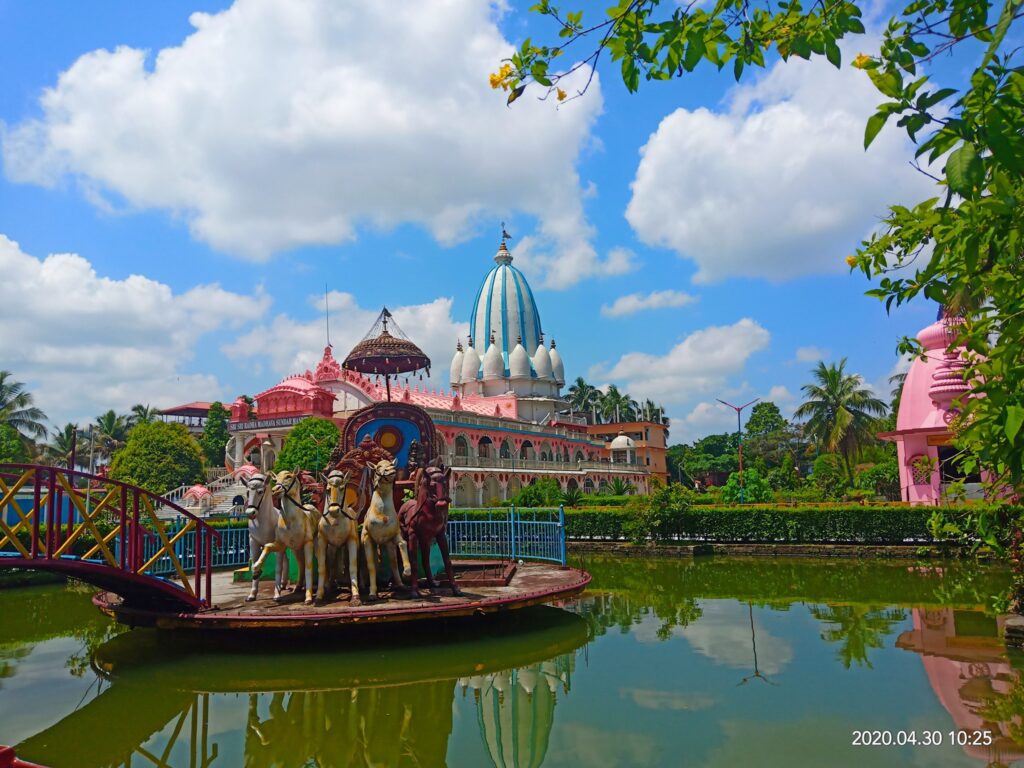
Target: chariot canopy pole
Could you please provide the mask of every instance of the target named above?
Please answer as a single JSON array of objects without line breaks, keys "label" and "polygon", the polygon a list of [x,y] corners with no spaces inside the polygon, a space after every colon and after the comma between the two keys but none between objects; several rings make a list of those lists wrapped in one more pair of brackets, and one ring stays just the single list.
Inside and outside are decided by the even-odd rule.
[{"label": "chariot canopy pole", "polygon": [[431,361],[424,352],[401,331],[388,309],[384,307],[368,334],[354,347],[342,364],[342,368],[370,375],[384,376],[387,400],[391,402],[390,376],[405,373],[410,373],[425,369],[429,377]]},{"label": "chariot canopy pole", "polygon": [[737,419],[738,452],[739,466],[740,504],[744,504],[744,488],[743,471],[742,450],[743,444],[741,426],[741,413],[743,410],[757,402],[759,397],[741,406],[737,406],[720,399],[716,398],[717,401],[736,411]]}]

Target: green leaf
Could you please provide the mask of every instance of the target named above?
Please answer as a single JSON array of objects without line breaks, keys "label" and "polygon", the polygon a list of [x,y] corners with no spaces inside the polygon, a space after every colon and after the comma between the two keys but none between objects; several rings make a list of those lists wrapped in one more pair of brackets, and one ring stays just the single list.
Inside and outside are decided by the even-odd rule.
[{"label": "green leaf", "polygon": [[639,85],[639,68],[634,60],[630,58],[625,58],[622,63],[622,77],[625,85],[630,92],[636,92]]},{"label": "green leaf", "polygon": [[1006,410],[1005,434],[1012,445],[1024,421],[1024,407],[1016,405],[1008,405]]},{"label": "green leaf", "polygon": [[507,101],[507,105],[510,105],[522,95],[525,90],[526,85],[521,85],[511,91],[508,97]]},{"label": "green leaf", "polygon": [[869,76],[879,91],[890,98],[900,98],[902,91],[902,78],[898,72],[894,69],[881,70],[873,69],[868,71]]},{"label": "green leaf", "polygon": [[865,130],[864,145],[865,149],[867,149],[885,124],[889,116],[888,112],[879,112],[868,119]]},{"label": "green leaf", "polygon": [[700,61],[704,55],[706,48],[702,34],[698,32],[687,35],[687,45],[682,64],[687,71],[692,71]]},{"label": "green leaf", "polygon": [[971,194],[975,188],[980,186],[984,178],[984,167],[972,144],[965,143],[949,155],[945,169],[948,187],[954,192],[965,197]]},{"label": "green leaf", "polygon": [[825,54],[828,61],[838,68],[841,66],[841,52],[834,40],[829,39],[825,41]]}]

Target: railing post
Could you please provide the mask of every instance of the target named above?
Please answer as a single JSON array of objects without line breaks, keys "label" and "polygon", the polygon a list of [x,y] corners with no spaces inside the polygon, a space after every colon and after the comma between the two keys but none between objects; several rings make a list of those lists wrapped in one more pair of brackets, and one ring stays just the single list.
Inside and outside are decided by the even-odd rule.
[{"label": "railing post", "polygon": [[54,520],[55,498],[55,476],[52,469],[47,469],[47,520],[46,543],[46,558],[49,559],[54,551]]},{"label": "railing post", "polygon": [[194,581],[195,579],[194,589],[197,599],[200,599],[202,587],[201,559],[200,554],[202,544],[201,540],[202,534],[202,527],[197,525],[195,529],[195,536],[193,540],[194,574]]},{"label": "railing post", "polygon": [[206,549],[205,553],[206,567],[205,574],[206,584],[205,601],[208,606],[212,605],[212,582],[213,538],[213,530],[208,528],[206,536]]},{"label": "railing post", "polygon": [[561,565],[567,565],[567,548],[564,505],[560,503],[559,508],[559,525],[560,545],[561,543],[560,551]]},{"label": "railing post", "polygon": [[139,519],[140,515],[138,489],[134,489],[132,494],[133,498],[133,509],[132,514],[130,564],[132,572],[136,572],[143,561],[141,552],[142,544],[140,525]]},{"label": "railing post", "polygon": [[512,561],[517,561],[517,549],[516,512],[515,506],[514,504],[510,506],[510,539],[511,557]]},{"label": "railing post", "polygon": [[40,486],[41,480],[39,470],[34,470],[33,507],[33,523],[31,549],[31,555],[34,560],[38,555],[38,547],[40,520],[41,515],[40,504]]},{"label": "railing post", "polygon": [[121,486],[121,498],[119,518],[119,534],[118,538],[120,546],[118,555],[120,570],[125,571],[127,560],[126,542],[127,520],[127,487]]}]

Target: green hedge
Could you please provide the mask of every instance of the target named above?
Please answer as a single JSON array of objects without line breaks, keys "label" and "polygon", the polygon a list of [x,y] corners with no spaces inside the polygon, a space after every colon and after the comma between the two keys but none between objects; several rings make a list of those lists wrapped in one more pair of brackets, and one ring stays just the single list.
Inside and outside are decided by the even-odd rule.
[{"label": "green hedge", "polygon": [[[721,507],[699,506],[681,510],[663,510],[652,537],[663,540],[770,543],[854,543],[887,544],[933,542],[929,522],[936,511],[934,507],[841,505],[804,507],[751,506]],[[566,534],[573,539],[630,539],[631,512],[617,510],[566,510]]]}]

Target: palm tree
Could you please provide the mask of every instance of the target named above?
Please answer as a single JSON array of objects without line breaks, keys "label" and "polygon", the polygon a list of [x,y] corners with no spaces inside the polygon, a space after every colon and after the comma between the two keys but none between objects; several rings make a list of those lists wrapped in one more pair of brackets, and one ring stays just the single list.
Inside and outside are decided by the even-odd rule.
[{"label": "palm tree", "polygon": [[569,396],[568,400],[573,410],[586,415],[589,419],[594,411],[598,403],[601,394],[599,390],[585,381],[582,377],[578,377],[575,381],[568,389]]},{"label": "palm tree", "polygon": [[137,404],[132,407],[131,412],[127,418],[129,426],[134,426],[138,424],[150,423],[156,420],[159,414],[158,410],[148,405]]},{"label": "palm tree", "polygon": [[598,405],[598,409],[607,422],[634,421],[640,405],[626,393],[620,391],[616,385],[610,384],[606,392],[602,394]]},{"label": "palm tree", "polygon": [[611,495],[619,496],[632,494],[634,489],[630,482],[618,477],[613,479],[609,487]]},{"label": "palm tree", "polygon": [[121,414],[116,414],[112,409],[98,417],[95,428],[96,436],[96,450],[98,455],[110,461],[115,453],[125,444],[129,428],[128,417]]},{"label": "palm tree", "polygon": [[42,410],[33,405],[33,395],[25,389],[23,383],[10,380],[11,372],[0,369],[0,424],[5,424],[15,429],[26,443],[33,439],[46,438],[46,429],[43,423],[46,417]]},{"label": "palm tree", "polygon": [[815,382],[802,387],[806,401],[797,408],[794,414],[797,419],[806,419],[805,431],[824,451],[841,454],[849,482],[853,483],[852,459],[863,446],[873,441],[878,418],[885,415],[887,408],[883,401],[875,397],[859,375],[845,373],[847,359],[843,358],[838,365],[826,365],[822,360],[812,372]]},{"label": "palm tree", "polygon": [[[51,434],[51,439],[45,450],[46,459],[55,465],[68,467],[71,459],[72,447],[75,440],[75,432],[77,428],[75,424],[69,423],[59,430],[54,430]],[[76,457],[76,464],[79,463]]]},{"label": "palm tree", "polygon": [[901,372],[889,377],[888,383],[893,387],[890,394],[891,398],[890,407],[893,413],[897,413],[907,375],[907,372]]}]

